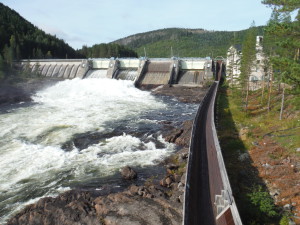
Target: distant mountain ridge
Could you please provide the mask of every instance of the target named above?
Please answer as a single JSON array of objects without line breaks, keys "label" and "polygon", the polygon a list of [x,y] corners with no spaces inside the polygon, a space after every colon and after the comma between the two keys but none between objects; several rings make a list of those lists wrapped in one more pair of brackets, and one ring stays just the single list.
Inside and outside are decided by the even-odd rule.
[{"label": "distant mountain ridge", "polygon": [[142,47],[138,45],[140,39],[146,39],[150,37],[155,38],[159,37],[163,38],[170,37],[170,32],[172,36],[173,34],[171,33],[177,33],[178,36],[178,33],[190,32],[191,33],[201,33],[210,32],[203,29],[193,29],[175,28],[164,28],[166,29],[162,29],[140,33],[135,34],[113,41],[113,43],[117,43],[123,45],[133,47]]},{"label": "distant mountain ridge", "polygon": [[[241,44],[245,36],[247,30],[235,31],[210,31],[202,29],[169,28],[157,30],[131,35],[127,37],[119,39],[113,42],[131,48],[137,52],[139,56],[144,56],[145,52],[147,57],[169,57],[173,56],[184,57],[226,56],[227,49],[233,44]],[[264,26],[257,27],[257,35],[262,35]]]},{"label": "distant mountain ridge", "polygon": [[[15,11],[0,3],[0,56],[8,63],[15,59],[38,58],[67,58],[100,57],[129,57],[142,56],[153,57],[169,57],[173,56],[182,57],[187,57],[226,56],[226,52],[230,45],[235,44],[241,44],[243,40],[247,30],[237,31],[212,31],[201,29],[168,28],[135,34],[124,38],[119,39],[108,44],[96,44],[91,47],[83,46],[81,50],[76,51],[61,39],[46,33],[26,20]],[[257,27],[257,31],[260,36],[263,32],[263,27]],[[125,46],[125,48],[121,46],[117,46],[116,44]]]}]

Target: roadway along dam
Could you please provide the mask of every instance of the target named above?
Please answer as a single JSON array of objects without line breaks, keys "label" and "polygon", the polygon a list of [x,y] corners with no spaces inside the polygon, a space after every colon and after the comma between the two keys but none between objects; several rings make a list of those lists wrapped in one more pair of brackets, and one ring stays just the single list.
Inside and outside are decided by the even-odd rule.
[{"label": "roadway along dam", "polygon": [[[11,224],[241,224],[224,167],[213,124],[213,108],[218,82],[213,83],[207,93],[206,82],[212,82],[213,75],[221,71],[221,62],[215,63],[209,59],[171,58],[173,59],[99,59],[77,60],[42,60],[22,61],[18,66],[24,71],[62,80],[47,88],[39,90],[33,95],[31,103],[22,103],[0,110],[1,137],[0,158],[2,162],[0,189],[2,193],[0,205],[0,222]],[[128,180],[121,177],[119,170],[131,166],[138,174],[137,179]],[[206,138],[214,137],[212,142],[201,140],[203,132]],[[143,91],[138,89],[148,89],[153,91]]]}]

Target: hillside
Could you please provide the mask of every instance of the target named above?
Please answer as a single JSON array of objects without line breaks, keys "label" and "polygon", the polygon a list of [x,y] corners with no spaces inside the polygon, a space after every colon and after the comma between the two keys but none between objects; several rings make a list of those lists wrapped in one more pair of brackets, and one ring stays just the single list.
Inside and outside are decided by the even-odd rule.
[{"label": "hillside", "polygon": [[6,60],[12,59],[27,58],[42,58],[46,57],[63,58],[74,58],[79,57],[79,54],[71,47],[62,40],[56,37],[46,33],[32,24],[26,20],[15,11],[4,5],[0,2],[0,52]]},{"label": "hillside", "polygon": [[87,58],[101,58],[120,57],[138,57],[137,53],[131,49],[125,46],[113,43],[107,44],[101,43],[103,44],[96,44],[91,47],[83,46],[81,50],[76,51],[83,56]]},{"label": "hillside", "polygon": [[[144,56],[144,47],[146,51],[147,57],[168,57],[173,56],[186,57],[225,56],[227,50],[232,43],[241,44],[245,36],[247,30],[237,31],[209,31],[201,29],[168,28],[168,29],[157,30],[133,35],[112,42],[132,48],[137,52],[139,56]],[[263,33],[263,27],[257,27],[257,34],[260,35]]]}]

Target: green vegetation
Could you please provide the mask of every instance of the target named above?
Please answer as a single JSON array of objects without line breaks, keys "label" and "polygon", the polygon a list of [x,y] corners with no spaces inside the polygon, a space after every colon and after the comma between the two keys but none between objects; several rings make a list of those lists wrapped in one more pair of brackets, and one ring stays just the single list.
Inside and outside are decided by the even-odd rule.
[{"label": "green vegetation", "polygon": [[[300,43],[299,39],[300,33],[300,5],[299,1],[293,0],[284,1],[280,0],[263,0],[262,3],[272,7],[273,11],[272,15],[265,30],[264,49],[265,52],[268,57],[266,64],[266,70],[268,71],[270,82],[276,82],[278,85],[278,90],[281,91],[281,105],[279,118],[281,121],[286,101],[286,87],[288,86],[293,90],[288,92],[298,95],[300,94]],[[291,20],[291,12],[298,12],[298,13],[294,21]],[[272,90],[270,87],[268,93],[270,99],[272,94]]]},{"label": "green vegetation", "polygon": [[82,55],[87,58],[97,58],[124,57],[138,57],[137,53],[131,49],[128,48],[124,46],[117,44],[96,44],[91,47],[83,46],[82,49],[78,50],[78,52]]},{"label": "green vegetation", "polygon": [[[279,209],[274,205],[274,201],[271,197],[265,183],[260,176],[257,168],[253,166],[253,162],[249,155],[249,151],[260,143],[265,141],[265,137],[270,138],[285,150],[275,152],[269,152],[269,160],[282,160],[287,157],[292,157],[297,156],[296,148],[300,146],[300,135],[299,137],[300,122],[297,116],[300,113],[299,102],[297,106],[293,105],[293,101],[300,101],[300,97],[287,92],[287,108],[292,110],[287,111],[282,121],[274,120],[274,117],[278,117],[280,109],[275,107],[280,100],[280,92],[274,93],[271,103],[271,111],[268,112],[267,107],[262,107],[260,98],[261,90],[253,91],[249,91],[249,99],[248,112],[245,114],[243,97],[241,99],[241,89],[237,88],[229,88],[225,85],[220,89],[217,101],[218,115],[219,120],[218,129],[218,134],[228,174],[238,208],[244,224],[279,224],[279,221],[285,221],[290,219],[285,214],[281,214]],[[262,105],[267,103],[267,96],[263,101]],[[244,136],[242,131],[246,131]]]},{"label": "green vegetation", "polygon": [[35,75],[23,73],[19,74],[13,64],[14,60],[35,58],[39,59],[44,58],[77,58],[81,56],[72,48],[62,40],[54,36],[50,35],[39,29],[19,15],[18,13],[6,6],[0,3],[0,80],[4,79],[13,80]]},{"label": "green vegetation", "polygon": [[250,76],[252,71],[253,63],[256,57],[256,48],[255,50],[256,44],[256,30],[254,22],[253,21],[250,28],[247,32],[245,39],[243,43],[242,55],[241,62],[241,68],[240,83],[242,87],[245,94],[245,111],[247,111],[248,107],[249,87],[249,82]]},{"label": "green vegetation", "polygon": [[[275,206],[263,179],[267,178],[269,183],[276,182],[276,174],[272,174],[275,180],[270,180],[269,176],[264,177],[258,167],[254,167],[252,159],[249,155],[249,150],[257,151],[256,146],[264,151],[260,154],[251,153],[260,160],[264,156],[264,161],[271,162],[281,161],[287,158],[296,158],[300,156],[295,150],[300,147],[300,138],[299,134],[300,126],[299,116],[300,112],[300,58],[300,44],[299,40],[300,32],[300,6],[299,1],[291,0],[286,1],[278,0],[264,0],[263,3],[273,7],[273,13],[270,20],[265,28],[263,45],[266,56],[265,67],[266,74],[263,84],[263,88],[256,91],[249,91],[249,79],[255,53],[255,37],[257,33],[253,26],[248,30],[244,38],[241,65],[241,73],[239,84],[230,88],[223,86],[218,97],[219,119],[218,134],[226,166],[240,214],[244,224],[289,224],[290,214],[280,213]],[[291,20],[290,13],[298,10],[298,14],[295,20]],[[268,140],[276,145],[276,150],[267,147]],[[295,179],[294,173],[284,175],[291,180]],[[291,198],[288,194],[289,188],[281,191]],[[260,143],[266,144],[265,149]],[[280,183],[275,184],[278,188]]]},{"label": "green vegetation", "polygon": [[[226,53],[228,49],[233,43],[237,44],[241,44],[246,36],[247,30],[233,32],[227,31],[208,31],[201,29],[192,29],[171,28],[167,29],[163,29],[134,35],[116,41],[113,43],[121,44],[136,50],[139,56],[144,56],[146,50],[146,57],[169,57],[173,56],[184,57],[200,57],[213,56],[211,57],[221,56],[226,57]],[[257,35],[262,35],[263,31],[263,27],[257,27]]]},{"label": "green vegetation", "polygon": [[286,215],[284,215],[280,221],[280,225],[289,225],[289,217]]},{"label": "green vegetation", "polygon": [[[241,74],[238,85],[233,86],[229,89],[226,85],[221,88],[218,98],[219,118],[218,134],[226,166],[240,214],[244,224],[288,224],[291,216],[281,212],[275,206],[263,179],[265,179],[258,167],[254,167],[252,159],[249,154],[250,150],[257,151],[257,147],[264,150],[262,154],[255,157],[263,156],[265,160],[272,162],[281,161],[287,158],[296,158],[300,156],[296,150],[300,145],[300,138],[299,134],[300,126],[299,116],[300,110],[299,70],[300,66],[299,55],[300,44],[299,39],[300,32],[299,19],[299,12],[295,21],[291,21],[289,14],[295,7],[289,8],[286,3],[281,7],[277,0],[273,14],[268,24],[265,28],[264,45],[264,50],[268,58],[265,63],[266,74],[262,89],[254,91],[249,91],[249,78],[255,55],[255,40],[256,32],[254,26],[249,29],[243,42],[243,54],[241,62]],[[264,147],[260,144],[268,141],[276,145],[276,151]],[[294,173],[284,175],[292,181]],[[276,182],[276,178],[272,180],[267,178],[269,183]],[[281,191],[288,193],[289,189]],[[271,4],[271,0],[266,2]],[[276,174],[270,175],[276,177]]]},{"label": "green vegetation", "polygon": [[274,202],[273,204],[273,200],[268,192],[262,189],[262,186],[258,186],[254,188],[252,193],[248,194],[249,198],[250,197],[251,202],[255,207],[256,205],[255,209],[257,209],[257,216],[262,217],[265,215],[269,216],[267,217],[272,217],[277,216],[278,213],[276,212]]},{"label": "green vegetation", "polygon": [[38,77],[38,74],[34,74],[23,72],[21,74],[14,68],[13,61],[21,59],[28,59],[73,58],[96,57],[137,57],[136,52],[126,47],[116,44],[101,44],[90,47],[85,46],[80,50],[76,51],[62,40],[54,36],[50,35],[39,29],[19,15],[18,13],[6,6],[0,3],[0,80],[5,79],[13,80],[30,76]]},{"label": "green vegetation", "polygon": [[0,3],[0,51],[2,55],[6,62],[10,64],[13,59],[48,58],[46,57],[61,58],[73,58],[80,57],[76,51],[62,40],[54,36],[47,34],[43,31],[39,29],[29,22],[27,21],[16,12],[8,7]]}]

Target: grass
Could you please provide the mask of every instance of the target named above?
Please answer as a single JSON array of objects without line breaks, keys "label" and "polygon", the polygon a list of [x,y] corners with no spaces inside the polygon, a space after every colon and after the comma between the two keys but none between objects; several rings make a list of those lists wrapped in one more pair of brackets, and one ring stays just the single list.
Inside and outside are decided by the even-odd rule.
[{"label": "grass", "polygon": [[[300,105],[300,97],[291,90],[286,91],[283,119],[279,120],[281,100],[281,92],[273,91],[271,98],[271,109],[268,113],[267,104],[267,92],[264,93],[264,99],[261,98],[261,90],[250,92],[249,103],[247,113],[245,112],[243,99],[240,90],[230,88],[225,84],[220,88],[217,103],[217,108],[218,122],[217,129],[223,155],[230,181],[237,204],[244,224],[283,224],[286,220],[287,215],[281,215],[275,206],[273,200],[270,196],[263,180],[259,177],[257,169],[253,167],[251,159],[241,157],[241,155],[247,152],[267,136],[275,142],[285,149],[285,155],[300,155],[295,150],[300,147],[300,121],[299,117]],[[270,159],[277,159],[282,156],[269,154]]]},{"label": "grass", "polygon": [[[250,98],[248,111],[247,115],[240,106],[242,104],[240,95],[238,94],[238,90],[233,90],[228,91],[229,105],[229,109],[233,116],[233,120],[238,123],[242,127],[248,127],[249,129],[247,142],[243,143],[247,146],[252,142],[258,138],[263,138],[264,136],[269,134],[273,139],[291,152],[295,152],[295,149],[300,147],[300,121],[299,117],[300,105],[300,96],[292,93],[287,93],[284,110],[284,115],[282,120],[279,120],[281,100],[281,92],[274,92],[271,104],[271,111],[267,113],[267,98],[267,93],[264,94],[265,98],[262,100],[262,104],[260,104],[261,100],[261,90],[255,91],[250,93]],[[258,110],[253,106],[251,110],[251,105],[259,106],[257,108],[266,110]]]}]

